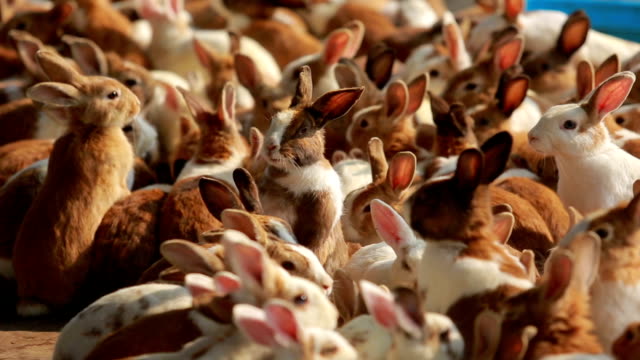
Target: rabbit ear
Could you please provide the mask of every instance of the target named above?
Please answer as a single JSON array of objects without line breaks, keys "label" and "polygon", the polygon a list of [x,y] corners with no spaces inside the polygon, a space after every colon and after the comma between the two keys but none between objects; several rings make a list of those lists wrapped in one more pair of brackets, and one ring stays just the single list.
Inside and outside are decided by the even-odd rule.
[{"label": "rabbit ear", "polygon": [[218,117],[223,120],[224,124],[235,124],[235,114],[236,94],[234,86],[231,82],[226,82],[222,90],[218,106]]},{"label": "rabbit ear", "polygon": [[493,224],[493,231],[497,237],[499,242],[503,244],[507,243],[512,233],[515,222],[515,218],[512,213],[504,212],[494,215]]},{"label": "rabbit ear", "polygon": [[91,40],[67,35],[65,35],[62,40],[70,46],[71,52],[74,59],[86,75],[96,75],[107,76],[108,72],[108,65],[107,60],[102,50]]},{"label": "rabbit ear", "polygon": [[356,56],[362,44],[364,38],[365,32],[365,27],[363,23],[359,20],[353,20],[348,23],[343,25],[343,27],[351,31],[351,40],[348,47],[343,54],[343,58],[352,58]]},{"label": "rabbit ear", "polygon": [[525,0],[505,0],[505,4],[504,15],[507,20],[511,23],[515,23],[517,21],[517,17],[524,11],[525,5]]},{"label": "rabbit ear", "polygon": [[456,21],[454,15],[448,11],[443,14],[443,36],[449,52],[449,56],[455,70],[460,71],[470,67],[472,63],[470,56],[466,49],[464,39],[461,30]]},{"label": "rabbit ear", "polygon": [[481,147],[482,152],[484,153],[484,165],[482,179],[483,184],[489,184],[499,176],[504,170],[509,159],[513,143],[513,139],[509,132],[503,131],[493,136],[484,143]]},{"label": "rabbit ear", "polygon": [[243,168],[234,169],[233,176],[234,181],[239,192],[240,198],[246,210],[251,213],[262,214],[263,210],[259,195],[258,187],[250,173]]},{"label": "rabbit ear", "polygon": [[522,75],[513,78],[503,77],[495,97],[498,99],[498,105],[501,110],[506,116],[510,116],[522,103],[526,97],[529,84],[529,77]]},{"label": "rabbit ear", "polygon": [[392,207],[380,200],[375,199],[370,202],[372,222],[379,237],[389,245],[394,250],[398,257],[402,255],[402,248],[408,244],[415,242],[415,237],[413,231],[402,217]]},{"label": "rabbit ear", "polygon": [[60,82],[77,86],[81,85],[82,76],[62,57],[52,52],[45,50],[41,50],[36,53],[36,59],[42,71],[51,81]]},{"label": "rabbit ear", "polygon": [[238,195],[224,182],[217,179],[206,177],[199,178],[199,188],[202,199],[210,213],[217,219],[220,219],[222,211],[230,208],[244,210],[244,207]]},{"label": "rabbit ear", "polygon": [[378,286],[366,280],[360,280],[360,288],[364,301],[369,312],[380,325],[387,329],[392,330],[398,326],[398,321],[395,307],[395,303],[391,294],[385,291]]},{"label": "rabbit ear", "polygon": [[234,64],[238,80],[241,84],[245,87],[253,94],[255,94],[263,83],[261,75],[256,66],[254,61],[249,57],[245,55],[241,54],[235,54],[234,59]]},{"label": "rabbit ear", "polygon": [[635,76],[632,72],[624,71],[609,78],[597,87],[588,99],[582,105],[585,110],[590,116],[591,122],[598,122],[607,114],[619,108],[625,101],[635,81]]},{"label": "rabbit ear", "polygon": [[224,269],[224,265],[220,259],[211,252],[201,246],[191,242],[184,240],[175,239],[166,241],[160,246],[160,252],[167,261],[181,270],[186,273],[198,273],[212,275],[219,271]]},{"label": "rabbit ear", "polygon": [[486,309],[477,315],[474,324],[474,340],[471,358],[478,360],[489,360],[494,359],[495,352],[497,351],[501,336],[502,316],[492,310]]},{"label": "rabbit ear", "polygon": [[78,89],[70,85],[53,82],[42,82],[32,87],[27,90],[27,96],[33,100],[44,104],[56,107],[70,107],[80,105],[82,102],[82,95]]},{"label": "rabbit ear", "polygon": [[633,192],[634,196],[640,194],[640,180],[635,180],[633,184]]},{"label": "rabbit ear", "polygon": [[563,296],[571,283],[571,279],[574,272],[575,271],[573,257],[571,253],[565,250],[556,250],[551,256],[545,270],[545,278],[543,286],[542,301],[552,303],[563,297]]},{"label": "rabbit ear", "polygon": [[330,34],[326,40],[324,50],[322,56],[323,61],[327,66],[332,65],[337,63],[341,57],[345,56],[345,54],[350,48],[352,40],[353,34],[350,30],[342,28],[334,31]]},{"label": "rabbit ear", "polygon": [[535,262],[535,253],[531,250],[527,249],[522,251],[519,259],[521,263],[525,268],[527,274],[530,281],[535,284],[539,278],[539,274]]},{"label": "rabbit ear", "polygon": [[597,277],[599,269],[601,248],[601,239],[595,233],[589,232],[576,234],[565,246],[564,238],[559,247],[568,248],[573,256],[573,266],[574,270],[572,276],[572,280],[585,291],[589,289]]},{"label": "rabbit ear", "polygon": [[[632,200],[630,201],[625,210],[627,214],[628,218],[635,222],[636,224],[640,224],[640,196],[639,194],[634,192],[634,196]],[[634,188],[636,187],[636,183],[638,183],[638,181],[637,180],[634,184]]]},{"label": "rabbit ear", "polygon": [[311,69],[308,65],[304,65],[297,70],[297,76],[298,80],[297,82],[295,95],[292,97],[291,107],[303,106],[308,104],[311,102],[313,89]]},{"label": "rabbit ear", "polygon": [[365,68],[366,73],[370,80],[376,85],[378,89],[382,89],[389,80],[392,74],[393,66],[396,58],[395,51],[384,43],[380,42],[371,48],[368,53]]},{"label": "rabbit ear", "polygon": [[405,151],[396,154],[391,160],[388,172],[387,173],[387,183],[396,194],[399,194],[411,186],[415,175],[416,167],[416,158],[414,154],[410,152]]},{"label": "rabbit ear", "polygon": [[385,157],[384,152],[383,143],[381,139],[377,137],[374,137],[369,140],[368,145],[368,153],[369,161],[371,168],[372,178],[374,183],[383,180],[387,176],[388,170],[388,164]]},{"label": "rabbit ear", "polygon": [[172,14],[174,18],[179,16],[184,10],[184,0],[167,0],[167,5]]},{"label": "rabbit ear", "polygon": [[[251,127],[249,136],[250,152],[250,159],[257,160],[260,154],[260,152],[264,142],[264,136],[257,127]],[[252,211],[262,213],[262,210],[258,211],[257,209]]]},{"label": "rabbit ear", "polygon": [[360,85],[360,82],[357,75],[353,69],[348,65],[341,62],[334,67],[334,76],[340,88],[352,87],[356,87]]},{"label": "rabbit ear", "polygon": [[562,28],[556,47],[556,52],[568,58],[572,56],[585,42],[590,28],[590,22],[589,18],[585,12],[581,10],[571,13]]},{"label": "rabbit ear", "polygon": [[398,326],[403,329],[407,333],[412,335],[416,338],[419,338],[423,335],[425,322],[422,303],[417,293],[413,290],[405,288],[398,288],[394,290],[395,299],[394,302],[396,306],[396,314],[398,321]]},{"label": "rabbit ear", "polygon": [[195,37],[192,39],[193,44],[193,48],[200,63],[203,67],[208,69],[218,62],[217,54],[208,48],[202,41]]},{"label": "rabbit ear", "polygon": [[568,210],[568,211],[570,219],[570,228],[572,228],[582,221],[584,217],[575,207],[569,205]]},{"label": "rabbit ear", "polygon": [[617,54],[613,54],[605,60],[598,68],[595,73],[595,84],[599,85],[601,83],[605,80],[609,78],[619,72],[620,72],[620,62]]},{"label": "rabbit ear", "polygon": [[593,65],[587,60],[583,60],[578,64],[576,72],[577,94],[578,99],[581,100],[585,98],[593,89],[595,85],[594,81],[595,78]]},{"label": "rabbit ear", "polygon": [[408,100],[407,107],[403,115],[412,115],[419,109],[422,104],[424,100],[425,92],[427,88],[428,78],[426,74],[421,74],[416,78],[408,84],[407,88],[408,92]]},{"label": "rabbit ear", "polygon": [[494,67],[498,72],[502,72],[514,65],[519,64],[523,51],[523,40],[522,36],[518,35],[496,46],[496,50],[494,56]]},{"label": "rabbit ear", "polygon": [[18,54],[22,62],[29,73],[36,76],[41,76],[40,69],[36,59],[36,53],[40,50],[44,48],[44,46],[41,41],[27,32],[15,30],[11,30],[9,33],[10,37],[15,41]]},{"label": "rabbit ear", "polygon": [[358,315],[358,306],[360,302],[359,291],[357,286],[355,283],[343,269],[337,269],[333,275],[334,280],[333,284],[332,297],[344,324]]},{"label": "rabbit ear", "polygon": [[222,212],[221,217],[222,222],[224,225],[225,229],[230,229],[239,231],[245,234],[248,238],[264,245],[266,241],[264,235],[264,231],[256,219],[248,213],[246,211],[234,209],[227,209]]},{"label": "rabbit ear", "polygon": [[247,238],[243,233],[233,230],[225,230],[222,241],[225,249],[225,255],[228,259],[234,273],[239,276],[243,284],[254,291],[263,292],[271,287],[275,281],[275,274],[271,273],[274,269],[266,252],[258,243]]},{"label": "rabbit ear", "polygon": [[72,14],[75,10],[76,7],[73,3],[64,1],[64,2],[59,3],[52,8],[49,13],[51,20],[58,24],[64,24],[69,21]]},{"label": "rabbit ear", "polygon": [[213,281],[216,291],[219,296],[223,297],[240,289],[242,284],[239,277],[232,273],[225,271],[218,271],[213,277]]},{"label": "rabbit ear", "polygon": [[192,297],[197,297],[203,295],[216,295],[217,293],[213,279],[209,276],[198,273],[190,273],[185,276],[184,283],[185,286],[189,291]]},{"label": "rabbit ear", "polygon": [[404,82],[399,80],[396,80],[387,87],[384,106],[384,113],[389,119],[391,124],[398,119],[406,112],[409,99],[408,89]]},{"label": "rabbit ear", "polygon": [[263,310],[248,304],[238,304],[233,307],[233,321],[240,331],[251,340],[256,343],[264,346],[271,347],[277,345],[277,342],[275,338],[275,333],[271,327],[267,323],[265,314]]},{"label": "rabbit ear", "polygon": [[302,330],[300,325],[296,318],[294,313],[284,301],[272,300],[265,306],[265,310],[267,322],[275,332],[276,336],[276,340],[281,346],[288,347],[294,344],[299,344],[303,341],[302,336]]},{"label": "rabbit ear", "polygon": [[530,325],[522,329],[520,333],[512,333],[504,334],[502,340],[502,344],[500,347],[500,354],[503,358],[510,359],[523,359],[527,351],[530,341],[539,332],[535,326]]},{"label": "rabbit ear", "polygon": [[158,5],[157,0],[141,0],[140,7],[138,11],[143,18],[148,19],[169,19],[166,10],[162,7]]},{"label": "rabbit ear", "polygon": [[359,99],[365,87],[359,87],[357,88],[348,88],[331,91],[326,93],[319,98],[311,105],[311,109],[314,110],[315,127],[322,128],[327,123],[344,115],[350,110]]},{"label": "rabbit ear", "polygon": [[454,177],[458,189],[463,190],[468,193],[474,191],[479,185],[482,177],[483,157],[482,153],[475,149],[466,149],[459,155],[455,172]]}]

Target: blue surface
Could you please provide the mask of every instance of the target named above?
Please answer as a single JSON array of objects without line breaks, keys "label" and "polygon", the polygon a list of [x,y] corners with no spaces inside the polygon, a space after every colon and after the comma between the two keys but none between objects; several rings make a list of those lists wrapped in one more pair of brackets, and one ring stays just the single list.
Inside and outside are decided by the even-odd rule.
[{"label": "blue surface", "polygon": [[527,10],[535,10],[546,9],[557,10],[569,13],[579,9],[586,11],[590,18],[593,28],[599,31],[631,40],[640,42],[640,0],[581,0],[577,1],[563,0],[527,0]]}]

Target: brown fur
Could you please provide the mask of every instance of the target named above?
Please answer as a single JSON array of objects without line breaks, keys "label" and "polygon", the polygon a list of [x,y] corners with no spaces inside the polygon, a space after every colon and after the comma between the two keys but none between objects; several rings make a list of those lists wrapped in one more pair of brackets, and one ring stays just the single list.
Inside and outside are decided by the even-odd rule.
[{"label": "brown fur", "polygon": [[464,150],[468,148],[477,147],[478,142],[473,130],[474,125],[473,120],[470,116],[465,115],[465,111],[464,106],[458,104],[450,106],[445,102],[431,93],[431,108],[433,113],[434,121],[437,127],[436,134],[433,144],[432,153],[436,156],[447,157],[460,154]]},{"label": "brown fur", "polygon": [[339,8],[334,17],[329,20],[326,31],[328,32],[340,28],[350,21],[355,20],[360,20],[365,26],[365,34],[362,45],[358,54],[366,54],[369,49],[377,43],[393,35],[396,31],[395,25],[385,16],[379,12],[372,9],[367,5],[352,3],[347,3]]},{"label": "brown fur", "polygon": [[24,68],[22,61],[20,59],[16,50],[8,46],[0,46],[0,78],[6,78],[14,75],[21,72]]},{"label": "brown fur", "polygon": [[137,190],[150,185],[158,183],[156,173],[146,164],[142,158],[136,157],[134,164],[134,174],[135,176],[133,185],[131,190]]},{"label": "brown fur", "polygon": [[0,187],[13,175],[19,171],[40,160],[48,158],[53,148],[53,140],[20,140],[22,141],[13,142],[0,147]]},{"label": "brown fur", "polygon": [[32,138],[35,133],[35,128],[37,120],[38,111],[32,100],[28,98],[24,98],[6,104],[0,105],[0,128],[3,129],[0,133],[0,146],[15,141]]},{"label": "brown fur", "polygon": [[629,325],[624,333],[617,339],[612,348],[613,355],[619,360],[630,360],[637,359],[640,355],[640,343],[638,343],[640,332],[640,323],[634,323]]},{"label": "brown fur", "polygon": [[0,41],[5,45],[10,44],[8,35],[11,30],[19,30],[28,32],[46,44],[55,44],[59,42],[61,37],[64,32],[63,27],[70,19],[71,14],[76,10],[73,5],[65,1],[61,1],[49,11],[37,10],[22,12],[14,16],[0,28]]},{"label": "brown fur", "polygon": [[515,167],[519,167],[528,169],[541,178],[541,182],[553,190],[556,186],[558,181],[558,170],[553,156],[544,155],[534,150],[529,144],[527,134],[525,133],[517,133],[513,135],[514,137],[514,149],[512,153],[511,160]]}]

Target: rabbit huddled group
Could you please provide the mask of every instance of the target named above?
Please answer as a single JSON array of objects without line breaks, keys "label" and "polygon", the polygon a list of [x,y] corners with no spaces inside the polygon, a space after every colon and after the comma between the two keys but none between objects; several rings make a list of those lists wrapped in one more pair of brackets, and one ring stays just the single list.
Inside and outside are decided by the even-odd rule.
[{"label": "rabbit huddled group", "polygon": [[525,0],[477,0],[476,5],[452,14],[440,0],[123,0],[0,1],[0,286],[2,313],[15,317],[68,316],[52,354],[54,359],[521,359],[640,359],[640,95],[640,45],[593,30],[587,12],[525,11]]}]

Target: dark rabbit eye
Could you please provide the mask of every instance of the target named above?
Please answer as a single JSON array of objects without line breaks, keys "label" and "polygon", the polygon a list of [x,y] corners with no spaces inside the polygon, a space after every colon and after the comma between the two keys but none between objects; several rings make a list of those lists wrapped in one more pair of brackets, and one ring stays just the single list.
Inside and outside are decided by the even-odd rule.
[{"label": "dark rabbit eye", "polygon": [[132,87],[137,85],[138,83],[139,82],[135,79],[126,79],[124,82],[124,84],[128,87]]},{"label": "dark rabbit eye", "polygon": [[131,124],[128,125],[122,128],[123,132],[125,132],[125,133],[133,131],[133,125]]},{"label": "dark rabbit eye", "polygon": [[293,262],[287,260],[287,261],[282,262],[281,265],[285,270],[291,271],[295,269],[295,264],[294,266]]},{"label": "dark rabbit eye", "polygon": [[481,126],[488,126],[490,122],[487,118],[480,118],[478,121],[478,125]]},{"label": "dark rabbit eye", "polygon": [[307,295],[303,294],[300,294],[293,299],[294,304],[299,305],[303,305],[307,303],[308,302],[308,298]]},{"label": "dark rabbit eye", "polygon": [[620,125],[622,125],[625,121],[625,119],[623,117],[619,116],[615,118],[615,122]]},{"label": "dark rabbit eye", "polygon": [[577,127],[577,123],[575,121],[571,120],[566,120],[563,124],[563,128],[568,130],[572,130],[576,128]]},{"label": "dark rabbit eye", "polygon": [[431,71],[430,69],[429,76],[432,78],[437,78],[440,74],[440,72],[436,69],[432,69]]},{"label": "dark rabbit eye", "polygon": [[110,92],[107,96],[109,99],[113,100],[119,97],[119,95],[118,91],[114,91]]},{"label": "dark rabbit eye", "polygon": [[308,127],[303,127],[302,129],[301,127],[300,133],[304,135],[305,134],[308,132]]},{"label": "dark rabbit eye", "polygon": [[369,124],[367,120],[365,119],[363,119],[360,123],[360,127],[363,128],[367,128]]},{"label": "dark rabbit eye", "polygon": [[24,22],[18,22],[15,27],[15,29],[20,30],[26,30],[27,28],[27,24]]},{"label": "dark rabbit eye", "polygon": [[609,235],[609,231],[607,229],[601,228],[595,231],[598,236],[602,239],[607,239]]},{"label": "dark rabbit eye", "polygon": [[547,72],[545,71],[549,71],[551,68],[550,64],[545,62],[541,64],[541,70]]},{"label": "dark rabbit eye", "polygon": [[467,83],[465,87],[465,90],[470,91],[476,90],[475,89],[479,86],[475,83],[471,82],[469,83]]}]

